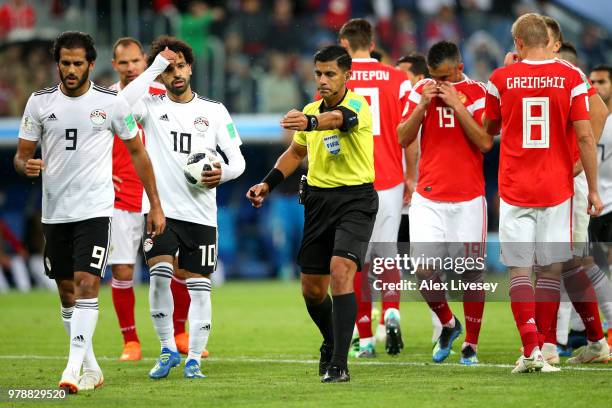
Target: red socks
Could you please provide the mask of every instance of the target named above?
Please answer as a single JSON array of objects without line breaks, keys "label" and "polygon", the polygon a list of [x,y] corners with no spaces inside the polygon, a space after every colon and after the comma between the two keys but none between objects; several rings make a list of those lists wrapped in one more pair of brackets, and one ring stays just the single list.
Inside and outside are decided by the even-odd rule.
[{"label": "red socks", "polygon": [[482,322],[482,318],[484,310],[485,294],[485,290],[465,290],[463,294],[463,303],[465,322],[466,333],[465,342],[476,345],[478,342],[480,330]]},{"label": "red socks", "polygon": [[[544,342],[548,342],[545,337],[551,337],[551,330],[556,327],[556,322],[560,299],[560,281],[558,280],[543,277],[541,278],[536,278],[535,297],[536,302],[535,307],[536,320],[539,339],[538,343],[541,349]],[[555,338],[556,336],[556,328],[555,330]],[[552,344],[556,344],[555,340]]]},{"label": "red socks", "polygon": [[565,287],[569,297],[576,311],[580,316],[586,328],[588,340],[594,342],[598,341],[604,337],[603,331],[601,323],[596,295],[595,291],[590,280],[581,266],[562,273]]},{"label": "red socks", "polygon": [[536,312],[534,290],[530,279],[525,276],[518,276],[510,279],[510,291],[511,306],[515,321],[520,334],[524,356],[529,357],[535,347],[539,345],[538,331],[535,318]]},{"label": "red socks", "polygon": [[362,271],[357,271],[354,280],[354,287],[357,306],[357,310],[356,323],[360,338],[363,339],[373,337],[371,319],[371,310],[372,308],[371,295],[367,276],[368,266],[366,263]]},{"label": "red socks", "polygon": [[[445,289],[435,289],[422,288],[420,292],[432,311],[437,315],[442,325],[448,324],[453,318],[453,314],[445,298]],[[419,287],[421,287],[421,282],[427,282],[428,287],[430,288],[437,283],[441,283],[441,281],[437,275],[433,279],[427,280],[419,281]]]},{"label": "red socks", "polygon": [[171,289],[173,297],[174,305],[173,321],[174,327],[174,336],[185,332],[185,324],[187,320],[190,303],[190,296],[185,281],[177,278],[173,275],[171,283]]},{"label": "red socks", "polygon": [[113,278],[111,282],[112,298],[114,307],[116,311],[121,332],[125,343],[132,341],[139,342],[139,340],[136,332],[134,312],[135,298],[132,280],[128,281],[117,280]]}]

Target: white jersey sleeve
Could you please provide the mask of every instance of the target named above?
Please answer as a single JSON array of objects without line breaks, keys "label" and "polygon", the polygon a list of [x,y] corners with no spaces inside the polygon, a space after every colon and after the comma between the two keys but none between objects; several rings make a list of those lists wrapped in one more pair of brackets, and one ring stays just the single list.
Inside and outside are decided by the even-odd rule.
[{"label": "white jersey sleeve", "polygon": [[136,119],[140,122],[144,121],[145,119],[147,108],[142,98],[147,95],[150,88],[150,84],[165,70],[169,63],[161,54],[158,54],[152,64],[141,74],[120,91],[119,95],[123,97],[127,103]]},{"label": "white jersey sleeve", "polygon": [[18,137],[30,141],[39,141],[41,136],[42,128],[40,113],[33,94],[32,94],[28,100],[22,119]]},{"label": "white jersey sleeve", "polygon": [[128,140],[134,138],[138,133],[138,126],[129,106],[125,100],[121,95],[118,95],[112,114],[111,121],[111,128],[114,134],[116,134],[121,140]]},{"label": "white jersey sleeve", "polygon": [[219,104],[219,116],[221,119],[221,124],[217,134],[217,144],[227,157],[228,163],[221,162],[222,173],[221,178],[221,183],[237,178],[244,172],[245,166],[245,161],[239,147],[242,143],[234,123],[229,113],[224,105]]}]

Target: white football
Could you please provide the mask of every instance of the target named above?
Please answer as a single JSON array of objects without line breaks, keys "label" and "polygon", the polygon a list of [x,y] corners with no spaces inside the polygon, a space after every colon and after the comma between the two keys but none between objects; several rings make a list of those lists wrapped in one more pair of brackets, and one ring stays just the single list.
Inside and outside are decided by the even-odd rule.
[{"label": "white football", "polygon": [[204,150],[195,151],[189,154],[185,165],[183,169],[184,171],[184,175],[189,185],[201,188],[208,188],[202,184],[202,172],[212,170],[212,163],[219,161],[216,152],[210,149],[202,149]]}]

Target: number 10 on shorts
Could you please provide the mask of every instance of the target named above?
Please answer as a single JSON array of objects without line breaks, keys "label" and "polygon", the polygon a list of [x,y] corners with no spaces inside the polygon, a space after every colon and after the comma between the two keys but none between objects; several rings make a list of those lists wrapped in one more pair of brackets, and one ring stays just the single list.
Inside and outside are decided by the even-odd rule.
[{"label": "number 10 on shorts", "polygon": [[202,245],[198,247],[201,249],[202,253],[202,266],[213,266],[214,268],[216,261],[216,245]]}]

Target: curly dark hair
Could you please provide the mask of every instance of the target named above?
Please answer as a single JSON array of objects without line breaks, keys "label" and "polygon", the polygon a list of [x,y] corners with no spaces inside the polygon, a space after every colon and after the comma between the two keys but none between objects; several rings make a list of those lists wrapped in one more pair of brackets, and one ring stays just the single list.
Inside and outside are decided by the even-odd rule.
[{"label": "curly dark hair", "polygon": [[157,55],[167,47],[176,53],[182,53],[184,57],[187,64],[192,65],[194,60],[193,51],[191,47],[186,43],[174,37],[168,36],[161,36],[154,40],[154,41],[151,45],[147,63],[151,65]]},{"label": "curly dark hair", "polygon": [[90,63],[96,60],[97,54],[94,44],[94,40],[89,34],[77,31],[67,31],[62,33],[55,39],[52,50],[55,62],[59,64],[60,56],[60,51],[62,48],[67,49],[84,48],[86,53],[86,60]]}]

